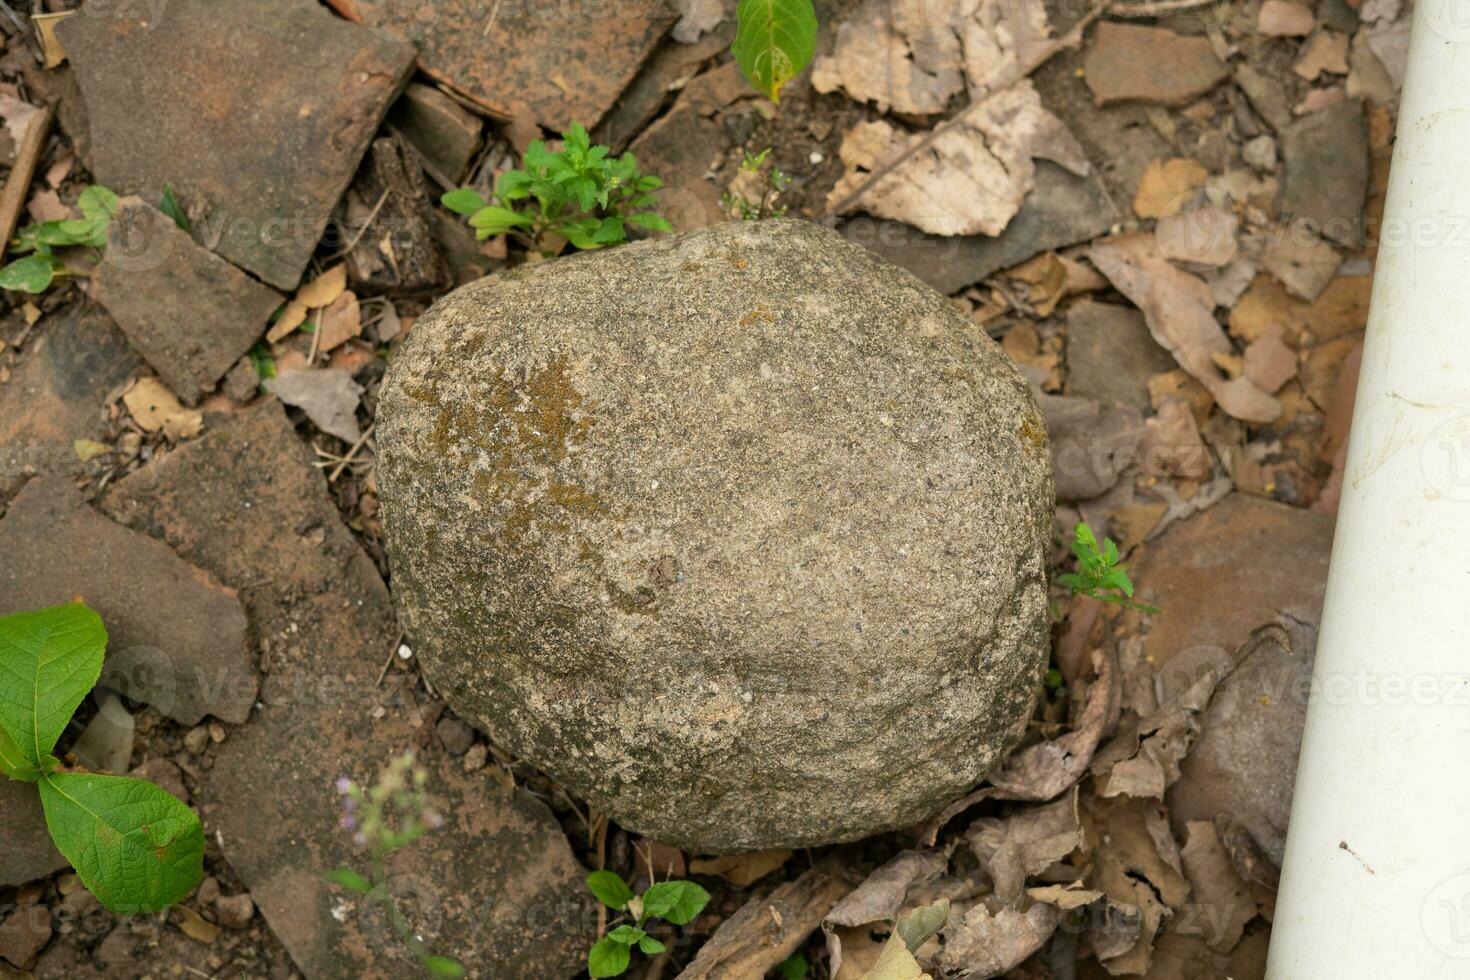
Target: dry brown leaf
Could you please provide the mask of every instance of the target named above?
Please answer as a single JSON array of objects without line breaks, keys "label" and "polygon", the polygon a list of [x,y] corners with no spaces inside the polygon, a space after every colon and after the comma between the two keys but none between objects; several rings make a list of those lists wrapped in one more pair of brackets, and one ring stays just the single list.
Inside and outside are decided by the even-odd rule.
[{"label": "dry brown leaf", "polygon": [[1156,415],[1145,421],[1145,435],[1141,448],[1146,472],[1152,474],[1165,473],[1185,478],[1200,479],[1208,477],[1213,471],[1213,463],[1200,435],[1200,431],[1188,402],[1179,397],[1165,398],[1157,406]]},{"label": "dry brown leaf", "polygon": [[793,852],[788,849],[772,849],[761,851],[703,859],[695,859],[690,865],[690,871],[695,874],[714,875],[722,878],[739,888],[745,888],[779,868],[790,858]]},{"label": "dry brown leaf", "polygon": [[203,919],[197,912],[185,905],[176,905],[174,909],[180,930],[188,937],[204,944],[210,944],[216,941],[221,931],[219,927]]},{"label": "dry brown leaf", "polygon": [[1103,892],[1087,889],[1074,883],[1073,885],[1052,885],[1027,889],[1027,895],[1035,901],[1051,905],[1063,911],[1067,911],[1086,906],[1103,897]]},{"label": "dry brown leaf", "polygon": [[331,352],[351,338],[360,336],[362,332],[361,309],[355,294],[350,291],[344,291],[323,311],[318,328],[321,335],[317,349],[319,353]]},{"label": "dry brown leaf", "polygon": [[1227,378],[1216,364],[1212,355],[1235,353],[1225,333],[1213,316],[1214,300],[1208,286],[1198,278],[1172,265],[1165,259],[1152,235],[1138,232],[1092,245],[1086,253],[1102,274],[1143,312],[1153,338],[1174,356],[1177,362],[1201,383],[1228,414],[1245,421],[1263,423],[1274,421],[1281,414],[1281,403],[1243,378]]},{"label": "dry brown leaf", "polygon": [[1141,218],[1162,218],[1176,213],[1193,200],[1195,194],[1207,181],[1209,174],[1202,165],[1192,159],[1176,158],[1168,160],[1153,160],[1146,166],[1133,202],[1134,211]]},{"label": "dry brown leaf", "polygon": [[339,263],[299,289],[295,301],[310,309],[328,306],[338,299],[346,288],[346,264]]},{"label": "dry brown leaf", "polygon": [[1207,206],[1188,211],[1181,211],[1158,220],[1155,229],[1155,236],[1162,254],[1169,260],[1180,264],[1191,271],[1202,271],[1226,266],[1236,256],[1238,220],[1233,212],[1223,208]]},{"label": "dry brown leaf", "polygon": [[1183,934],[1201,936],[1210,947],[1221,952],[1229,952],[1239,941],[1248,922],[1256,916],[1258,908],[1246,884],[1237,873],[1231,855],[1222,842],[1212,822],[1190,821],[1186,825],[1186,841],[1181,853],[1183,867],[1192,889],[1189,910],[1192,914],[1182,916],[1176,930]]},{"label": "dry brown leaf", "polygon": [[171,442],[198,435],[203,428],[203,417],[201,412],[184,408],[175,395],[157,378],[145,377],[137,380],[123,393],[122,400],[139,427],[149,432],[161,431]]},{"label": "dry brown leaf", "polygon": [[286,404],[301,408],[320,429],[348,443],[354,443],[362,436],[355,415],[363,390],[346,371],[334,369],[285,371],[263,382],[265,388]]},{"label": "dry brown leaf", "polygon": [[1263,391],[1275,394],[1292,378],[1296,376],[1298,367],[1297,353],[1283,342],[1283,330],[1279,324],[1272,324],[1259,338],[1247,346],[1243,359],[1244,376]]},{"label": "dry brown leaf", "polygon": [[1349,72],[1348,57],[1349,39],[1347,35],[1319,29],[1303,43],[1291,70],[1306,81],[1315,81],[1322,72],[1345,75]]},{"label": "dry brown leaf", "polygon": [[1341,258],[1333,248],[1301,228],[1288,227],[1275,234],[1262,255],[1262,266],[1282,283],[1291,295],[1307,302],[1315,301],[1332,281],[1341,263]]},{"label": "dry brown leaf", "polygon": [[298,328],[306,319],[308,315],[308,308],[298,300],[293,299],[287,303],[280,316],[266,333],[266,339],[268,343],[275,343],[282,339]]},{"label": "dry brown leaf", "polygon": [[1004,908],[993,914],[982,902],[969,908],[962,919],[956,914],[942,932],[944,945],[935,962],[937,971],[948,980],[983,980],[1000,976],[1018,966],[1042,947],[1056,930],[1059,918],[1056,908],[1044,903],[1034,904],[1024,912]]},{"label": "dry brown leaf", "polygon": [[855,889],[834,906],[824,919],[824,923],[840,926],[851,927],[877,922],[894,920],[903,906],[909,891],[914,885],[934,879],[946,871],[948,860],[944,851],[904,851],[875,870]]},{"label": "dry brown leaf", "polygon": [[75,9],[57,12],[33,14],[32,19],[42,46],[43,62],[45,68],[52,69],[57,67],[67,60],[67,55],[55,32],[56,24],[76,13]]},{"label": "dry brown leaf", "polygon": [[[850,207],[876,216],[902,221],[935,235],[999,235],[1017,212],[1035,177],[1034,157],[1047,158],[1081,176],[1089,170],[1084,152],[1062,122],[1044,108],[1030,80],[1024,80],[979,104],[960,123],[883,178]],[[857,124],[845,137],[839,154],[848,170],[828,195],[828,206],[834,206],[850,195],[869,175],[922,138],[880,120]]]},{"label": "dry brown leaf", "polygon": [[863,980],[933,980],[932,976],[924,971],[900,935],[895,931],[885,943],[874,967],[863,976]]},{"label": "dry brown leaf", "polygon": [[1039,873],[1064,858],[1084,842],[1078,807],[1079,795],[1075,786],[1070,793],[1053,803],[1019,809],[1004,819],[982,818],[973,822],[966,832],[965,841],[993,882],[996,899],[1007,906],[1013,906],[1022,898],[1025,876]]}]

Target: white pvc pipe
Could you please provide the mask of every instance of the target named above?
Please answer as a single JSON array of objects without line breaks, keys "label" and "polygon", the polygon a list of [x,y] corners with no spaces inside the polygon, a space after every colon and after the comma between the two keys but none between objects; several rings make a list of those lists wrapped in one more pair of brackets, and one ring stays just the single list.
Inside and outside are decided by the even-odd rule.
[{"label": "white pvc pipe", "polygon": [[1415,980],[1470,977],[1470,0],[1418,0],[1414,24],[1323,619],[1267,970],[1269,980]]}]

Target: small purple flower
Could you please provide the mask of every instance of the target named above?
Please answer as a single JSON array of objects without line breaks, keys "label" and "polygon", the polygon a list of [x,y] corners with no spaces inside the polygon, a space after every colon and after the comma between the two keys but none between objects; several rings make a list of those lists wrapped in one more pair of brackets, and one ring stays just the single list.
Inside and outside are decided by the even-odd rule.
[{"label": "small purple flower", "polygon": [[341,825],[344,829],[353,830],[356,828],[356,818],[349,814],[343,816],[341,819]]},{"label": "small purple flower", "polygon": [[335,787],[339,793],[346,794],[350,792],[353,786],[351,779],[346,776],[342,776],[337,779],[335,783]]},{"label": "small purple flower", "polygon": [[343,811],[350,813],[356,810],[357,802],[353,797],[345,797],[342,802]]},{"label": "small purple flower", "polygon": [[442,816],[436,812],[431,811],[426,814],[426,823],[432,829],[438,829],[442,828],[444,824],[444,820]]}]

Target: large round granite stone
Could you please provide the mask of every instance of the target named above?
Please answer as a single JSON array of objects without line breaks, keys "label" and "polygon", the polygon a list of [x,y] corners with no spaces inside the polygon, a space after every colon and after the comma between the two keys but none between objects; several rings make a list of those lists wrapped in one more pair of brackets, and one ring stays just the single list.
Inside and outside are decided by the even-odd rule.
[{"label": "large round granite stone", "polygon": [[1048,636],[1044,556],[1054,503],[1044,423],[1021,376],[978,327],[917,279],[809,222],[744,222],[519,268],[449,293],[418,321],[388,371],[378,411],[380,493],[398,606],[426,673],[453,708],[628,828],[699,853],[845,841],[925,820],[996,766],[1024,729],[1045,663]]}]

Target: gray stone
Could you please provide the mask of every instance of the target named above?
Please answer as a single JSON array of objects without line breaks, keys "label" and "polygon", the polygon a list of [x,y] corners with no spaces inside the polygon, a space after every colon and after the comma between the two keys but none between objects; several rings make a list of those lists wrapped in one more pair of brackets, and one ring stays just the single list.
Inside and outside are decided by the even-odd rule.
[{"label": "gray stone", "polygon": [[1049,436],[1057,501],[1066,502],[1093,499],[1112,489],[1125,469],[1137,461],[1139,445],[1145,433],[1141,412],[1130,406],[1104,406],[1092,399],[1042,394],[1037,398],[1045,417]]},{"label": "gray stone", "polygon": [[1235,69],[1234,78],[1237,86],[1245,95],[1252,109],[1274,130],[1279,133],[1289,128],[1293,120],[1288,90],[1283,87],[1282,79],[1265,74],[1248,63],[1243,63]]},{"label": "gray stone", "polygon": [[1106,233],[1122,216],[1094,168],[1086,177],[1078,177],[1050,162],[1037,159],[1035,185],[1001,236],[935,237],[900,222],[861,217],[847,221],[840,228],[841,234],[885,259],[904,268],[943,293],[954,293],[1000,270],[1016,265],[1046,250],[1068,246]]},{"label": "gray stone", "polygon": [[121,200],[109,232],[109,241],[96,277],[97,297],[168,387],[187,404],[194,405],[228,372],[262,335],[273,311],[283,303],[282,296],[198,244],[170,218],[136,196]]},{"label": "gray stone", "polygon": [[1021,377],[993,342],[924,284],[818,226],[798,221],[739,222],[520,269],[452,292],[420,319],[388,371],[379,406],[379,486],[399,609],[425,672],[455,711],[631,829],[692,851],[717,852],[854,839],[921,821],[973,785],[1002,759],[1026,724],[1047,650],[1045,564],[1053,495],[1043,420]]},{"label": "gray stone", "polygon": [[68,862],[55,847],[48,831],[38,791],[35,786],[0,777],[0,818],[5,829],[4,847],[0,849],[0,887],[17,886],[45,877],[67,866]]},{"label": "gray stone", "polygon": [[1204,94],[1229,75],[1229,69],[1215,54],[1207,38],[1181,35],[1165,28],[1103,21],[1095,28],[1093,44],[1085,60],[1085,79],[1099,106],[1122,101],[1135,100],[1173,106],[1183,105]]},{"label": "gray stone", "polygon": [[1152,375],[1169,371],[1177,366],[1170,355],[1154,341],[1141,312],[1133,308],[1084,300],[1075,304],[1068,310],[1066,340],[1067,394],[1094,399],[1106,405],[1128,404],[1145,413],[1152,411],[1148,382]]},{"label": "gray stone", "polygon": [[464,175],[479,144],[483,129],[482,120],[439,89],[414,82],[408,86],[390,111],[389,122],[401,132],[439,174],[451,183],[459,181]]},{"label": "gray stone", "polygon": [[1326,239],[1353,247],[1361,242],[1363,231],[1363,211],[1369,173],[1366,125],[1362,105],[1357,99],[1334,104],[1304,117],[1283,131],[1281,149],[1285,167],[1278,211],[1283,222],[1300,222]]},{"label": "gray stone", "polygon": [[249,4],[222,4],[200,0],[168,0],[167,5],[90,0],[77,15],[56,25],[85,100],[91,140],[92,170],[100,184],[156,202],[167,185],[195,219],[193,233],[218,254],[278,288],[293,290],[385,112],[415,63],[413,46],[384,38],[335,16],[313,0],[262,0]]}]

